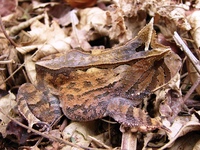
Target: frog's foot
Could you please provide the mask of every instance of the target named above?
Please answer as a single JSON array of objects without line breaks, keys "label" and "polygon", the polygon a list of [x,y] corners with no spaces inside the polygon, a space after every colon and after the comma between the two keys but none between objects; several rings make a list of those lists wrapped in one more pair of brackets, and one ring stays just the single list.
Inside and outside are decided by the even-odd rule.
[{"label": "frog's foot", "polygon": [[118,122],[122,124],[122,126],[126,128],[126,127],[131,128],[132,133],[133,132],[138,132],[136,131],[142,132],[146,132],[154,130],[158,128],[162,128],[162,124],[155,118],[151,118],[148,114],[141,109],[140,108],[136,108],[133,104],[133,102],[124,98],[118,97],[111,99],[107,107],[107,115],[113,118],[114,119]]}]

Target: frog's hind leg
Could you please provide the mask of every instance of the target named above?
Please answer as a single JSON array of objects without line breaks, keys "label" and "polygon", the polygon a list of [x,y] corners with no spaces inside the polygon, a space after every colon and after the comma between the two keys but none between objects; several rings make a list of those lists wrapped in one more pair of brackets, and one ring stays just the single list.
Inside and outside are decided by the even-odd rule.
[{"label": "frog's hind leg", "polygon": [[126,127],[130,127],[135,131],[139,131],[144,132],[156,129],[157,128],[161,128],[162,125],[161,124],[157,119],[153,118],[150,117],[146,112],[141,109],[134,106],[132,101],[129,100],[121,97],[116,97],[112,99],[108,102],[106,114],[107,115],[111,117],[121,124]]},{"label": "frog's hind leg", "polygon": [[60,97],[61,101],[61,106],[64,113],[68,118],[74,121],[90,121],[101,118],[106,116],[110,116],[111,117],[121,124],[126,127],[131,127],[131,130],[144,132],[156,129],[161,127],[161,123],[154,118],[150,118],[142,109],[135,107],[134,102],[130,100],[121,97],[109,98],[109,100],[107,96],[105,101],[105,97],[101,99],[94,101],[94,99],[93,98],[84,100],[83,103],[77,103],[80,101],[77,99],[66,100],[66,95]]}]

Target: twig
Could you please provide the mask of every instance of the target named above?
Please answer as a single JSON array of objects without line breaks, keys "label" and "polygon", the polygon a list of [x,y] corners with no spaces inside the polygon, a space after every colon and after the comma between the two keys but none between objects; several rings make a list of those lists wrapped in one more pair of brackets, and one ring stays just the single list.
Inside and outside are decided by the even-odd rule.
[{"label": "twig", "polygon": [[101,118],[100,120],[101,120],[107,123],[112,124],[117,124],[117,122],[116,121],[112,121]]},{"label": "twig", "polygon": [[185,102],[190,96],[194,91],[196,89],[200,82],[200,77],[198,77],[197,81],[194,83],[187,93],[184,97],[183,102]]},{"label": "twig", "polygon": [[187,46],[183,41],[180,36],[179,36],[177,32],[174,32],[174,36],[173,37],[176,43],[185,53],[195,68],[200,75],[200,61],[195,57]]},{"label": "twig", "polygon": [[126,131],[122,133],[122,140],[121,149],[124,150],[131,150],[129,149],[133,150],[137,150],[137,132],[134,133],[129,130],[130,131]]},{"label": "twig", "polygon": [[[180,46],[180,47],[185,53],[189,59],[190,61],[191,62],[198,73],[200,76],[200,62],[192,53],[186,45],[176,31],[175,33],[174,31],[174,35],[173,37],[177,45]],[[195,82],[184,97],[183,102],[185,102],[194,91],[199,84],[200,82],[200,78],[199,76],[196,82]]]},{"label": "twig", "polygon": [[[63,116],[61,115],[60,117],[53,121],[50,125],[51,129],[59,120],[60,122],[61,117]],[[44,138],[45,137],[41,137],[34,146],[36,147],[41,143]]]},{"label": "twig", "polygon": [[9,56],[6,54],[4,54],[0,56],[0,60],[3,60]]},{"label": "twig", "polygon": [[11,60],[0,61],[0,64],[7,64],[14,63],[14,62],[11,58]]},{"label": "twig", "polygon": [[11,35],[15,35],[22,30],[30,26],[34,21],[42,19],[44,16],[44,14],[40,14],[42,15],[39,15],[24,22],[19,24],[18,26],[15,26],[11,28],[9,34]]},{"label": "twig", "polygon": [[11,75],[1,82],[0,81],[0,85],[4,84],[6,82],[11,78],[12,78],[14,74],[20,70],[25,64],[24,62],[23,64],[16,69]]},{"label": "twig", "polygon": [[[24,61],[24,63],[19,66],[13,73],[8,76],[10,77],[7,77],[4,81],[0,82],[0,86],[1,85],[6,82],[11,78],[12,78],[15,73],[16,73],[25,65],[26,61]],[[39,50],[37,50],[34,54],[33,53],[31,57],[32,59],[35,55]]]},{"label": "twig", "polygon": [[14,47],[17,47],[17,44],[10,38],[6,32],[5,28],[3,24],[1,14],[0,17],[0,26],[2,30],[2,31],[5,36]]},{"label": "twig", "polygon": [[99,140],[91,136],[88,136],[88,137],[97,143],[101,145],[107,149],[111,149],[111,147],[110,147]]},{"label": "twig", "polygon": [[56,137],[53,136],[44,132],[44,133],[38,131],[32,128],[29,128],[29,127],[25,125],[13,118],[8,115],[5,114],[1,108],[0,107],[0,112],[10,119],[11,120],[13,121],[22,127],[35,133],[48,139],[52,139],[50,140],[55,141],[68,145],[69,145],[73,147],[76,147],[80,149],[89,149],[88,147],[78,146],[80,145],[74,144],[72,143],[63,139]]}]

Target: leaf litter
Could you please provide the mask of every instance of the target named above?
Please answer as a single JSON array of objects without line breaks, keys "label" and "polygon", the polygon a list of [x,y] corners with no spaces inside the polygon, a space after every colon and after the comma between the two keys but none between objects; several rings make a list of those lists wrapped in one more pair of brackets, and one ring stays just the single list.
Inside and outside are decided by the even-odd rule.
[{"label": "leaf litter", "polygon": [[[200,135],[199,112],[200,106],[199,102],[200,98],[199,74],[194,63],[189,58],[193,56],[184,53],[181,49],[184,49],[180,43],[177,46],[173,37],[175,30],[179,34],[196,58],[198,63],[200,55],[199,46],[199,0],[192,1],[149,0],[151,1],[143,0],[139,1],[131,0],[100,0],[93,4],[88,4],[87,0],[80,1],[86,6],[79,8],[79,4],[75,4],[78,0],[63,2],[65,1],[35,0],[24,1],[22,0],[14,1],[0,1],[1,6],[0,13],[2,18],[0,35],[1,39],[0,44],[0,98],[1,124],[0,128],[2,149],[15,149],[19,148],[32,149],[94,149],[173,149],[181,148],[184,149],[198,149],[200,141],[199,140]],[[183,64],[179,74],[176,75],[165,88],[161,88],[155,92],[151,99],[145,105],[150,113],[156,110],[163,123],[171,132],[166,132],[162,130],[145,133],[125,131],[119,125],[108,118],[107,122],[103,119],[85,123],[61,120],[56,123],[50,131],[43,132],[42,136],[38,136],[36,132],[28,130],[19,126],[17,120],[24,123],[25,121],[16,110],[17,103],[16,102],[17,89],[25,82],[30,82],[34,84],[37,82],[34,63],[38,60],[46,56],[57,53],[66,53],[75,48],[85,51],[94,51],[95,47],[112,48],[123,44],[136,36],[139,31],[150,21],[150,18],[154,18],[154,28],[157,33],[157,41],[168,46],[181,57]],[[190,145],[184,145],[186,140],[191,140]],[[63,142],[63,140],[72,142],[72,144]],[[3,32],[7,32],[8,36],[7,38]],[[24,135],[24,139],[20,140],[22,134]],[[154,110],[149,106],[155,106]],[[16,138],[10,138],[13,134]],[[49,136],[43,136],[45,134]]]}]

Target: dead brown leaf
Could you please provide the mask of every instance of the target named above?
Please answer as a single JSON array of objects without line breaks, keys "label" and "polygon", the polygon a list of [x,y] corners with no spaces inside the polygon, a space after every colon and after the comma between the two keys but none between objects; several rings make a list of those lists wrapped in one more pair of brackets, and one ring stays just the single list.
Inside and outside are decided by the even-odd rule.
[{"label": "dead brown leaf", "polygon": [[0,0],[0,14],[1,16],[5,16],[10,14],[16,11],[17,4],[17,0],[5,0],[7,1],[3,0]]},{"label": "dead brown leaf", "polygon": [[[193,83],[199,82],[200,75],[198,73],[194,67],[191,63],[192,62],[187,61],[188,74],[192,83],[195,84]],[[200,85],[196,87],[196,90],[199,95],[200,93]]]}]

